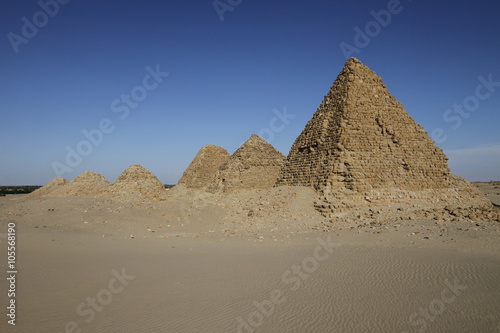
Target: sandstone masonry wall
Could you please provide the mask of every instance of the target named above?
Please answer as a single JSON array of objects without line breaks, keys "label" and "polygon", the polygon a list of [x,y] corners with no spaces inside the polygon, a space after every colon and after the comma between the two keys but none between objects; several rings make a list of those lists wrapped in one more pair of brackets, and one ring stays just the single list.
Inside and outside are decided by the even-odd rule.
[{"label": "sandstone masonry wall", "polygon": [[210,192],[225,191],[231,191],[241,189],[256,189],[269,188],[273,187],[277,180],[280,171],[286,159],[283,155],[267,142],[254,134],[220,167],[208,189]]}]

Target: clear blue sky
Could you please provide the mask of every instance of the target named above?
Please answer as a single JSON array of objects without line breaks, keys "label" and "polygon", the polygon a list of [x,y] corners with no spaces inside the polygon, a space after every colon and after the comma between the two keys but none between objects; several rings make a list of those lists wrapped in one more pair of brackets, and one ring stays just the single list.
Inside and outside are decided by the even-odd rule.
[{"label": "clear blue sky", "polygon": [[[438,145],[449,154],[452,171],[470,180],[500,180],[500,82],[500,49],[500,5],[497,0],[444,2],[427,0],[375,1],[293,1],[232,0],[233,6],[215,10],[212,0],[172,1],[113,1],[73,0],[60,5],[56,14],[52,0],[43,0],[51,15],[45,14],[37,0],[3,1],[0,7],[0,114],[0,185],[43,184],[55,177],[54,164],[67,166],[62,176],[70,180],[86,170],[99,172],[112,182],[129,165],[137,163],[153,171],[163,183],[176,183],[199,149],[207,143],[222,146],[231,153],[253,133],[260,133],[285,155],[330,88],[348,55],[357,57],[381,76],[394,96],[402,102],[408,112],[430,133],[440,127]],[[87,154],[70,166],[66,163],[67,147]],[[82,131],[100,127],[108,132],[95,136],[90,148]],[[386,10],[390,6],[390,20],[383,14],[377,24],[371,11]],[[356,37],[355,27],[369,30],[369,42]],[[346,54],[340,47],[342,42],[357,47],[354,53]],[[454,104],[465,104],[470,111],[453,110]],[[296,116],[282,120],[275,115],[283,112]],[[478,77],[495,82],[486,88]],[[158,81],[149,76],[148,68],[156,74]],[[132,94],[136,100],[121,100]]]}]

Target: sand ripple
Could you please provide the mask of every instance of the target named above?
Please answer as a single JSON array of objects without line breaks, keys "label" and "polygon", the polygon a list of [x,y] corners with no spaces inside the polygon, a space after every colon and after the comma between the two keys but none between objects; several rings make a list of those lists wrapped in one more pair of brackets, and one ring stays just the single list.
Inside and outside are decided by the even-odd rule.
[{"label": "sand ripple", "polygon": [[[425,326],[425,332],[498,332],[500,320],[500,260],[496,257],[470,255],[426,249],[409,249],[343,245],[334,251],[327,260],[318,263],[317,267],[296,285],[282,278],[284,273],[311,256],[316,243],[290,247],[280,246],[221,245],[201,246],[191,249],[187,246],[169,247],[163,242],[148,244],[145,240],[140,248],[98,245],[91,249],[60,252],[54,247],[41,253],[34,251],[25,260],[24,278],[22,286],[24,303],[19,318],[19,332],[63,332],[67,321],[75,321],[84,332],[246,332],[417,332]],[[107,286],[110,276],[110,269],[124,267],[137,278],[88,323],[75,312],[77,305]],[[285,298],[280,304],[274,304],[272,314],[255,317],[256,305],[270,299],[272,290],[280,290]],[[446,281],[465,286],[449,304],[442,301],[443,290],[449,288]],[[59,265],[58,272],[44,269],[44,258],[49,258]],[[444,309],[433,314],[432,307],[443,303]],[[249,326],[238,331],[239,317]],[[79,262],[71,259],[79,252]],[[429,318],[422,314],[422,310],[431,313]]]}]

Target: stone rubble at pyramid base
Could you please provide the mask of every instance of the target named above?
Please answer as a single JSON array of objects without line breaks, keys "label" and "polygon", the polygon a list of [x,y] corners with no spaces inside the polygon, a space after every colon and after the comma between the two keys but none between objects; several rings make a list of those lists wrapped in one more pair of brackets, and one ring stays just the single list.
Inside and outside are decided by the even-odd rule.
[{"label": "stone rubble at pyramid base", "polygon": [[[238,225],[247,230],[262,228],[267,228],[275,224],[276,220],[283,221],[283,225],[275,225],[278,229],[294,223],[311,228],[325,220],[314,207],[314,202],[317,198],[316,192],[309,187],[293,186],[272,187],[265,189],[241,189],[223,192],[212,193],[198,189],[191,189],[180,185],[172,188],[168,193],[166,203],[188,202],[190,207],[185,214],[192,214],[196,211],[210,207],[219,209],[218,219],[230,224]],[[207,219],[204,223],[211,223]]]},{"label": "stone rubble at pyramid base", "polygon": [[162,201],[166,200],[164,194],[161,190],[148,191],[143,189],[138,190],[137,188],[141,186],[139,182],[137,185],[131,184],[127,185],[123,185],[119,188],[115,187],[111,185],[106,188],[101,192],[90,196],[97,198],[109,199],[125,201],[136,200],[140,199],[148,201]]},{"label": "stone rubble at pyramid base", "polygon": [[[452,177],[456,180],[455,189],[404,191],[399,190],[358,193],[348,190],[330,192],[327,197],[325,191],[321,193],[310,187],[300,186],[279,186],[263,189],[236,189],[229,191],[208,192],[203,189],[191,189],[182,184],[174,187],[170,190],[161,189],[156,186],[154,179],[151,184],[154,190],[147,192],[140,181],[134,181],[129,180],[117,186],[109,185],[100,191],[81,193],[75,192],[75,186],[64,195],[52,195],[48,193],[31,197],[37,198],[66,197],[91,197],[133,206],[157,202],[163,202],[167,205],[182,207],[183,214],[197,214],[206,209],[216,209],[221,220],[251,230],[268,227],[275,219],[296,223],[309,228],[321,228],[325,230],[359,227],[379,227],[401,221],[422,219],[433,220],[437,223],[446,222],[462,222],[487,223],[500,222],[499,210],[492,205],[474,186],[458,177]],[[72,183],[59,179],[54,182],[60,188]]]},{"label": "stone rubble at pyramid base", "polygon": [[393,189],[385,189],[377,191],[363,192],[357,192],[345,189],[338,189],[334,191],[330,189],[318,190],[319,199],[315,202],[315,207],[323,216],[331,221],[342,221],[346,222],[403,220],[421,218],[429,218],[447,220],[453,220],[459,217],[474,220],[486,219],[500,221],[500,215],[495,210],[492,204],[475,186],[459,177],[451,175],[450,187],[441,189],[428,189],[416,191]]},{"label": "stone rubble at pyramid base", "polygon": [[452,222],[456,221],[487,222],[500,222],[500,213],[484,195],[472,184],[458,177],[451,175],[455,186],[444,189],[429,189],[418,191],[391,189],[361,193],[348,190],[330,192],[327,198],[324,191],[315,191],[312,187],[284,185],[261,189],[255,188],[251,189],[241,188],[225,191],[209,192],[203,189],[191,189],[179,184],[170,191],[167,200],[192,200],[193,205],[213,205],[224,209],[223,219],[237,223],[247,224],[254,226],[257,222],[264,226],[266,218],[278,216],[283,219],[300,221],[312,217],[322,216],[324,231],[336,227],[369,226],[371,222],[379,225],[401,221],[422,219]]}]

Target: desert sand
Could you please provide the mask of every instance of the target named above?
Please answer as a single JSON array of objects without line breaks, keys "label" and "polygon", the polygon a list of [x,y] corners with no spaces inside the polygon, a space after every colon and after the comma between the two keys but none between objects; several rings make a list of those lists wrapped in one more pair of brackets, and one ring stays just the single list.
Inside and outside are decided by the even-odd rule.
[{"label": "desert sand", "polygon": [[[327,231],[322,228],[324,218],[309,205],[314,193],[307,188],[294,188],[289,191],[290,198],[272,200],[270,194],[257,191],[233,194],[225,199],[202,197],[202,192],[180,195],[171,190],[171,200],[114,200],[86,197],[29,198],[23,195],[12,195],[0,198],[1,230],[6,231],[8,221],[16,221],[18,241],[18,317],[16,327],[1,322],[2,331],[15,332],[65,332],[67,324],[70,332],[143,332],[452,332],[497,332],[500,328],[500,226],[497,222],[443,221],[424,219],[397,221],[380,225],[336,225]],[[479,187],[493,199],[500,195],[497,183],[480,183]],[[116,282],[111,289],[123,289],[115,294],[109,292],[109,283],[116,275],[124,274],[126,287]],[[96,298],[96,311],[87,301]],[[258,195],[267,202],[259,208]],[[6,295],[6,285],[2,284],[1,294]],[[272,211],[263,211],[262,207],[273,207]],[[7,270],[3,259],[1,269]]]}]

